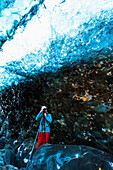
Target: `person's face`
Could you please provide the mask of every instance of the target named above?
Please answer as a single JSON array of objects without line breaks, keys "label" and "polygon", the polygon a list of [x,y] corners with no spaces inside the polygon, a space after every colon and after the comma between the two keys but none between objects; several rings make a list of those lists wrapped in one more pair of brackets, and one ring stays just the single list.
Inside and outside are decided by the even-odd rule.
[{"label": "person's face", "polygon": [[43,112],[46,113],[47,111],[46,107],[44,110],[43,108]]},{"label": "person's face", "polygon": [[47,113],[47,109],[45,109],[45,113]]}]

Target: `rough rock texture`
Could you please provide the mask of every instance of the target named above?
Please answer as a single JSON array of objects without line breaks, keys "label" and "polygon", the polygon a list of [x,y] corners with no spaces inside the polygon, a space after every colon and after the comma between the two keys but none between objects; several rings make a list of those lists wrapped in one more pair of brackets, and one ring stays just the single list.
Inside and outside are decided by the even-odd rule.
[{"label": "rough rock texture", "polygon": [[[65,67],[58,71],[57,73],[41,74],[36,78],[34,78],[34,81],[27,80],[17,86],[13,85],[11,87],[4,89],[1,93],[1,106],[0,125],[1,129],[0,134],[1,136],[0,141],[1,139],[0,147],[3,148],[12,149],[16,153],[18,158],[24,167],[26,164],[23,159],[24,155],[26,155],[25,159],[28,159],[28,152],[32,147],[38,128],[38,124],[35,120],[36,115],[40,110],[41,105],[48,105],[48,111],[52,114],[53,120],[51,127],[51,135],[49,143],[56,144],[66,144],[70,145],[75,144],[79,145],[80,144],[91,146],[103,150],[112,154],[113,152],[113,141],[112,143],[113,135],[113,112],[112,114],[113,108],[113,68],[112,70],[113,63],[112,58],[105,58],[107,57],[93,61],[86,62],[81,60],[81,63],[71,66]],[[23,150],[22,149],[22,145],[26,140],[22,154],[23,152],[22,160],[19,156],[19,149]],[[24,150],[26,146],[28,150]]]},{"label": "rough rock texture", "polygon": [[[5,136],[8,143],[8,138],[13,139],[12,143],[17,139],[14,150],[18,149],[18,143],[22,143],[26,138],[30,137],[34,138],[38,129],[38,125],[35,118],[40,109],[42,105],[48,105],[48,111],[52,114],[53,122],[51,128],[51,134],[50,143],[75,144],[79,143],[97,147],[97,148],[104,149],[109,152],[112,152],[112,140],[113,136],[112,125],[113,117],[112,113],[113,107],[113,94],[112,96],[113,88],[113,79],[112,75],[113,71],[112,67],[113,63],[111,59],[104,58],[96,61],[91,61],[86,64],[84,60],[79,64],[75,66],[71,66],[64,68],[55,74],[51,73],[41,75],[32,81],[26,81],[22,83],[17,86],[14,85],[8,89],[5,89],[1,94],[1,110],[3,117],[2,121],[8,120],[8,133],[5,132],[5,127],[4,129]],[[2,123],[1,128],[4,127],[4,123]]]},{"label": "rough rock texture", "polygon": [[15,165],[16,163],[16,157],[14,153],[10,150],[5,149],[1,149],[0,152],[0,166],[3,165],[1,166],[6,165]]},{"label": "rough rock texture", "polygon": [[4,166],[0,166],[0,170],[20,170],[18,168],[13,166],[14,165],[6,165]]},{"label": "rough rock texture", "polygon": [[47,145],[40,147],[40,148],[34,155],[31,162],[29,168],[28,166],[28,170],[34,169],[35,170],[39,169],[37,170],[55,169],[53,170],[60,169],[65,170],[69,169],[82,170],[88,170],[95,169],[93,170],[100,169],[107,169],[111,170],[112,168],[111,163],[112,165],[113,158],[112,156],[108,154],[93,148],[85,146],[81,146],[65,145]]},{"label": "rough rock texture", "polygon": [[[28,163],[29,157],[30,156],[34,141],[33,142],[33,138],[29,138],[24,141],[23,142],[19,147],[18,150],[16,157],[17,157],[17,166],[20,167],[26,167],[27,163]],[[35,144],[35,148],[31,156],[32,158],[32,156],[36,151],[36,146]]]},{"label": "rough rock texture", "polygon": [[[89,1],[65,0],[58,1],[32,0],[0,0],[0,60],[0,147],[0,169],[15,169],[17,165],[18,168],[25,167],[27,163],[39,125],[35,120],[35,118],[42,105],[47,105],[48,111],[52,114],[53,120],[51,127],[51,136],[49,142],[53,144],[76,145],[86,145],[94,147],[107,152],[113,154],[113,66],[113,17],[112,0],[108,1],[102,0]],[[100,157],[93,152],[89,152],[89,148],[86,149],[87,153],[82,153],[82,157],[78,159],[66,158],[66,163],[62,161],[59,156],[63,146],[58,145],[59,148],[50,145],[50,149],[46,155],[43,147],[41,148],[42,152],[39,156],[46,160],[43,153],[46,157],[49,153],[49,164],[45,161],[45,166],[49,169],[54,165],[64,169],[73,168],[74,164],[82,169],[97,169],[101,168],[110,169],[110,164]],[[37,163],[37,152],[33,158],[32,166],[39,168],[43,165]],[[57,155],[60,162],[56,165]],[[72,151],[74,147],[69,146],[69,150]],[[52,152],[56,148],[57,154]]]}]

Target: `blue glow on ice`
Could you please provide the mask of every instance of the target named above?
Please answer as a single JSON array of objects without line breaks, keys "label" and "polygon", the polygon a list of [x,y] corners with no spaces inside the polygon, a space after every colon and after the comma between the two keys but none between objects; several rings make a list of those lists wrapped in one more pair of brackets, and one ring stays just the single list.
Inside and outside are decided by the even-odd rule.
[{"label": "blue glow on ice", "polygon": [[[2,47],[0,54],[0,88],[2,88],[13,83],[18,84],[18,81],[23,80],[27,77],[31,77],[36,74],[40,71],[45,72],[50,71],[56,71],[56,69],[60,68],[66,63],[71,63],[77,60],[83,58],[86,60],[92,55],[97,55],[99,51],[108,51],[112,54],[113,40],[113,1],[111,0],[108,1],[104,0],[93,0],[95,1],[88,0],[84,1],[84,0],[77,1],[79,0],[69,0],[62,3],[62,0],[51,0],[53,1],[45,0],[43,4],[44,5],[40,5],[40,0],[21,0],[17,0],[13,1],[9,0],[11,3],[8,8],[5,8],[4,0],[1,5],[2,9],[0,12],[0,44]],[[31,9],[38,3],[38,9],[34,17],[31,17]],[[26,23],[20,23],[21,19],[25,15],[27,16]],[[7,37],[7,41],[2,45],[2,41]],[[9,33],[14,29],[15,34],[13,35]],[[13,24],[21,24],[16,28],[17,27]]]}]

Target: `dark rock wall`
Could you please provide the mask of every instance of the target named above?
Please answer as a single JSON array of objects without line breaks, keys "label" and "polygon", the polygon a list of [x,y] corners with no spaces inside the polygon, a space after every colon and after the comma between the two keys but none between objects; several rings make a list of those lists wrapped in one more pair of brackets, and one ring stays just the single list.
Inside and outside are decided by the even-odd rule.
[{"label": "dark rock wall", "polygon": [[[40,110],[41,105],[48,105],[48,111],[52,114],[53,120],[51,127],[51,135],[50,142],[54,144],[54,143],[65,144],[83,144],[95,147],[106,151],[112,153],[113,123],[112,125],[113,119],[113,76],[112,78],[113,70],[113,61],[111,56],[96,60],[91,60],[86,62],[82,60],[81,63],[72,66],[72,65],[63,68],[56,73],[47,73],[38,75],[34,80],[27,80],[18,84],[17,86],[13,85],[11,87],[7,88],[1,92],[1,124],[0,122],[2,132],[2,128],[4,132],[3,134],[1,131],[1,138],[5,138],[7,145],[17,139],[20,144],[24,139],[31,137],[34,138],[38,129],[38,124],[35,120],[36,115]],[[13,150],[17,150],[19,143],[14,149]],[[8,122],[6,125],[4,125],[4,122]]]}]

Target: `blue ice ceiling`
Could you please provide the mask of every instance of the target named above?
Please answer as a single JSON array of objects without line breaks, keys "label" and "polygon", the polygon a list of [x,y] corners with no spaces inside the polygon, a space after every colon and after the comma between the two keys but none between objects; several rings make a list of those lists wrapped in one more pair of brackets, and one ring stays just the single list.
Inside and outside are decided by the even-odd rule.
[{"label": "blue ice ceiling", "polygon": [[26,78],[31,79],[35,76],[40,72],[57,71],[58,68],[60,68],[67,63],[71,64],[77,60],[81,60],[82,59],[87,60],[98,55],[113,55],[113,1],[111,0],[71,0],[20,0],[2,0],[0,6],[0,90],[7,86],[13,83],[18,84],[18,82]]}]

